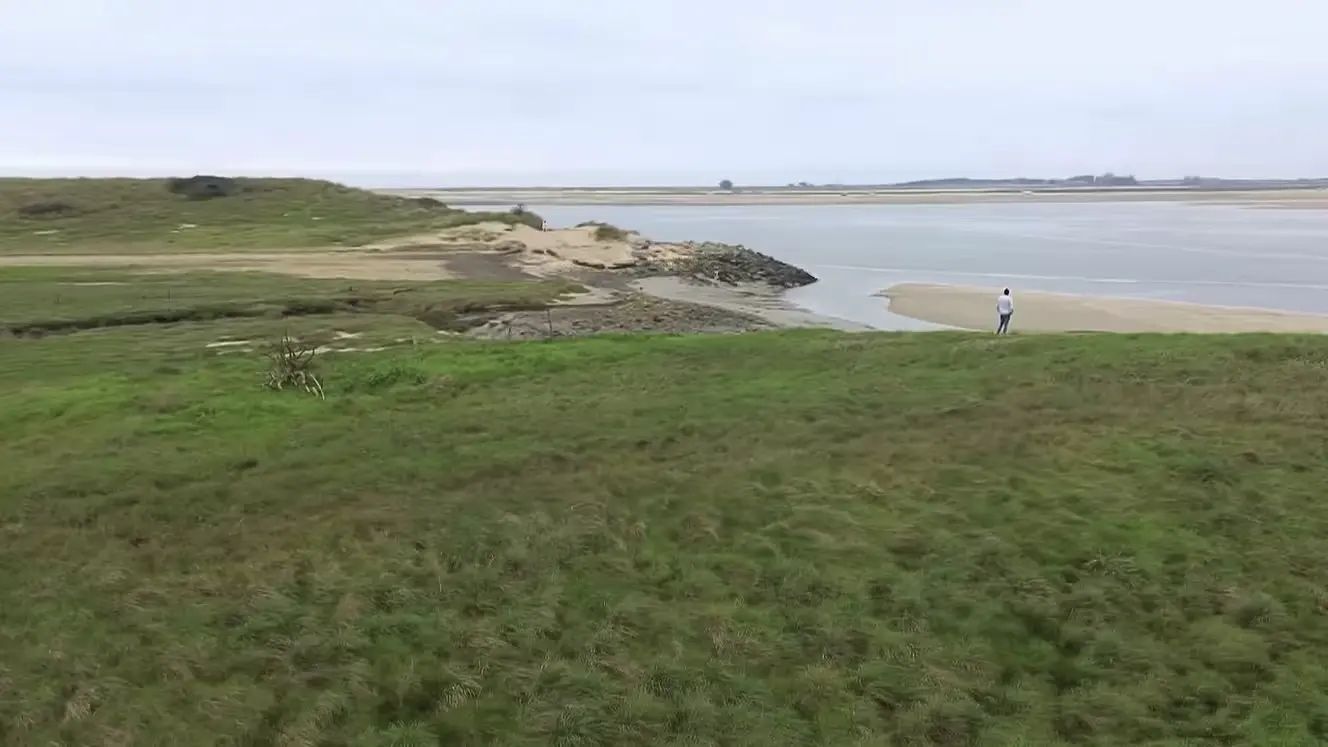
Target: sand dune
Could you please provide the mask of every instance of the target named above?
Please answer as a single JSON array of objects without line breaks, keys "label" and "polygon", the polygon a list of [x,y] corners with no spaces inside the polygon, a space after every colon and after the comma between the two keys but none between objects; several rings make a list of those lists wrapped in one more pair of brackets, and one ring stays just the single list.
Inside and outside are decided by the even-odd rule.
[{"label": "sand dune", "polygon": [[649,241],[635,233],[628,233],[621,239],[603,239],[596,237],[596,226],[583,226],[542,231],[525,225],[515,225],[495,222],[477,224],[380,242],[364,247],[369,251],[394,251],[439,248],[467,249],[503,253],[535,276],[553,276],[564,274],[577,268],[619,269],[631,267],[644,262],[679,258],[693,251],[684,245]]},{"label": "sand dune", "polygon": [[[1247,332],[1328,333],[1328,315],[1301,314],[1266,309],[1204,306],[1195,304],[1137,299],[1093,297],[1041,292],[1019,292],[1015,289],[1016,308],[1012,325],[1013,332],[1068,332],[1079,331],[1233,333]],[[889,299],[889,308],[894,313],[940,324],[976,330],[994,329],[996,322],[995,304],[1000,288],[923,284],[900,284],[879,293]]]}]

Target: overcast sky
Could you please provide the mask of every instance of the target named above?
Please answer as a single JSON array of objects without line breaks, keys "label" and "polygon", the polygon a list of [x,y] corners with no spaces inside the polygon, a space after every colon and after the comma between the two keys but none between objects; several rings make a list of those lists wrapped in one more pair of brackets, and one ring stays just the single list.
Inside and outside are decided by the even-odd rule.
[{"label": "overcast sky", "polygon": [[1144,175],[1328,176],[1328,4],[1321,0],[479,0],[226,0],[216,3],[175,0],[0,0],[0,170],[11,173],[303,173],[430,183],[678,183],[896,180],[937,176],[1039,176],[1108,171]]}]

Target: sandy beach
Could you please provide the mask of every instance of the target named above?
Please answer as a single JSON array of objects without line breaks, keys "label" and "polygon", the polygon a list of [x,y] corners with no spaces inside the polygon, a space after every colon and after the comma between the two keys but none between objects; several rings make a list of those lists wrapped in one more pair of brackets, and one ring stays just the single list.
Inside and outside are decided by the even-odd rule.
[{"label": "sandy beach", "polygon": [[[1066,332],[1089,331],[1117,332],[1228,333],[1259,332],[1294,333],[1328,333],[1328,315],[1301,314],[1254,308],[1220,307],[1151,300],[1081,296],[1041,292],[1020,292],[1015,288],[1016,307],[1012,325],[1012,332]],[[890,312],[926,321],[966,329],[981,330],[994,329],[996,321],[995,303],[1000,288],[922,284],[899,284],[879,293],[888,299]]]}]

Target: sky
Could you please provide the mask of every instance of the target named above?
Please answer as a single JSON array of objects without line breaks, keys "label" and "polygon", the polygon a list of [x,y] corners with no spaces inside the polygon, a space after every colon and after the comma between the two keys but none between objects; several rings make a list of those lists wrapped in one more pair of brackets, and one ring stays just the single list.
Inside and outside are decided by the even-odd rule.
[{"label": "sky", "polygon": [[0,6],[0,173],[153,175],[203,172],[328,176],[378,186],[558,185],[876,182],[948,176],[1066,176],[1082,173],[1256,177],[1328,176],[1328,55],[1321,49],[1328,8],[1322,0],[568,0],[231,0],[215,4],[169,0],[16,0]]}]

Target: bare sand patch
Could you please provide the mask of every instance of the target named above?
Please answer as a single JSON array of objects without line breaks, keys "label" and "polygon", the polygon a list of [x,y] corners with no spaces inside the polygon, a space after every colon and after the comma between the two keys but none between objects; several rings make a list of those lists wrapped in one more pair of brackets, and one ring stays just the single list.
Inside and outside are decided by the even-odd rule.
[{"label": "bare sand patch", "polygon": [[[252,353],[257,351],[257,345],[251,340],[225,340],[205,344],[205,348],[213,351],[218,354],[239,353]],[[376,352],[387,350],[387,346],[351,347],[338,347],[330,345],[324,345],[314,348],[314,354],[361,352]]]},{"label": "bare sand patch", "polygon": [[[1016,307],[1011,328],[1017,332],[1073,332],[1077,331],[1229,333],[1256,332],[1299,333],[1328,333],[1328,316],[1252,308],[1203,306],[1196,304],[1138,299],[1094,297],[1042,292],[1020,292],[1015,294]],[[935,323],[976,330],[994,330],[997,319],[995,308],[999,288],[924,284],[900,284],[879,293],[888,298],[891,312]]]},{"label": "bare sand patch", "polygon": [[478,249],[485,245],[502,239],[510,226],[499,222],[473,224],[431,232],[394,237],[367,244],[359,249],[369,252],[400,252],[404,251],[459,248]]},{"label": "bare sand patch", "polygon": [[650,242],[636,233],[628,233],[624,238],[604,239],[596,237],[596,226],[588,226],[543,230],[527,226],[492,222],[459,227],[378,242],[363,248],[371,252],[392,252],[447,249],[471,252],[489,252],[510,258],[513,263],[532,275],[539,277],[566,275],[582,268],[605,270],[626,269],[647,262],[680,258],[692,252],[685,244]]},{"label": "bare sand patch", "polygon": [[320,346],[313,351],[317,354],[357,352],[378,352],[389,349],[385,346],[353,347],[344,347]]},{"label": "bare sand patch", "polygon": [[527,247],[516,258],[532,274],[543,276],[567,274],[579,267],[608,270],[629,268],[646,263],[679,258],[687,255],[691,251],[681,244],[650,242],[633,233],[625,239],[602,240],[595,237],[595,227],[585,227],[540,231],[522,225],[512,232],[512,238]]}]

